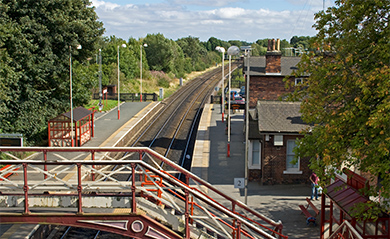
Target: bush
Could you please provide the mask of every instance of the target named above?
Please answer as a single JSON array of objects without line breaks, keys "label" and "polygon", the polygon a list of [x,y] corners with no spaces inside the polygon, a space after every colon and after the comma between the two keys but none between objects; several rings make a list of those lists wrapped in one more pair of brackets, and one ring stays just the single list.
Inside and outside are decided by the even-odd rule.
[{"label": "bush", "polygon": [[160,87],[169,88],[171,79],[170,78],[169,76],[162,71],[152,71],[150,72],[152,77],[153,78],[158,81],[157,82],[158,87]]}]

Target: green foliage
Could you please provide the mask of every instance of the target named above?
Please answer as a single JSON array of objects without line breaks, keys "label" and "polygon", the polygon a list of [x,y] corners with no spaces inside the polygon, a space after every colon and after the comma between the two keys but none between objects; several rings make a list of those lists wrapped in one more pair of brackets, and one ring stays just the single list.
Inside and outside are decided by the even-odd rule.
[{"label": "green foliage", "polygon": [[266,54],[267,48],[268,47],[265,47],[256,43],[253,43],[251,46],[252,50],[251,51],[251,56],[262,56]]},{"label": "green foliage", "polygon": [[199,59],[204,55],[207,54],[207,50],[200,42],[199,38],[191,37],[185,37],[187,38],[183,38],[179,39],[176,41],[183,51],[185,57],[189,57],[190,58],[195,62]]},{"label": "green foliage", "polygon": [[[200,42],[198,38],[188,37],[174,41],[166,38],[161,34],[149,34],[143,39],[137,40],[131,37],[127,42],[114,36],[108,37],[101,37],[104,31],[103,24],[98,21],[95,11],[88,0],[76,0],[62,1],[58,0],[42,1],[0,1],[0,132],[7,133],[22,133],[30,145],[40,142],[47,137],[47,121],[52,118],[70,109],[70,58],[72,58],[72,83],[73,103],[74,107],[87,104],[91,98],[91,94],[99,90],[99,80],[98,49],[101,49],[102,61],[102,86],[117,84],[119,74],[121,85],[121,92],[139,93],[140,83],[140,57],[142,51],[142,63],[144,83],[144,92],[155,90],[147,82],[156,80],[147,70],[163,71],[168,78],[163,77],[158,79],[156,85],[172,88],[174,77],[183,77],[194,70],[201,71],[216,63],[221,61],[221,54],[215,51],[215,46],[223,46],[226,50],[233,44],[240,46],[249,44],[241,41],[223,41],[212,37],[206,42]],[[126,42],[126,48],[118,47]],[[118,73],[118,49],[120,60]],[[77,49],[78,45],[82,45],[82,49]],[[145,42],[148,46],[142,47]]]},{"label": "green foliage", "polygon": [[162,34],[149,34],[145,37],[144,42],[149,46],[145,50],[147,60],[151,70],[169,72],[171,72],[173,69],[174,50],[172,49],[170,40],[166,38]]},{"label": "green foliage", "polygon": [[150,78],[154,78],[157,82],[157,86],[160,87],[169,88],[170,83],[171,79],[168,75],[161,71],[151,71],[150,74],[151,74]]},{"label": "green foliage", "polygon": [[297,37],[299,36],[293,36],[290,41],[290,44],[295,48],[299,48],[308,49],[310,45],[310,41],[311,37],[309,36],[303,36]]},{"label": "green foliage", "polygon": [[[116,107],[117,107],[118,101],[116,100],[105,100],[101,103],[103,103],[103,106],[102,111],[108,111]],[[93,107],[95,107],[95,109],[98,109],[99,105],[99,100],[90,100],[86,105],[85,103],[84,108],[89,109]]]},{"label": "green foliage", "polygon": [[91,90],[93,87],[98,85],[98,78],[94,76],[96,75],[93,73],[95,73],[97,69],[96,65],[93,66],[95,67],[87,67],[81,64],[77,61],[73,62],[73,74],[74,74],[72,87],[73,99],[73,103],[75,106],[79,106],[84,105],[88,103],[91,97]]},{"label": "green foliage", "polygon": [[[0,104],[1,116],[1,128],[2,132],[14,133],[18,132],[24,134],[29,142],[38,141],[45,137],[47,120],[59,114],[69,107],[69,57],[71,52],[73,59],[82,62],[90,56],[99,37],[103,32],[102,23],[97,21],[95,10],[89,6],[89,2],[84,0],[75,0],[65,1],[53,0],[51,1],[2,1],[0,5],[0,44],[1,64],[1,82],[7,86],[7,92],[1,94],[2,100]],[[78,44],[83,46],[82,50],[75,49]],[[75,97],[82,97],[77,95],[77,91]]]},{"label": "green foliage", "polygon": [[243,46],[249,46],[252,44],[245,41],[234,40],[230,40],[228,41],[230,45],[233,45],[239,47],[239,48]]},{"label": "green foliage", "polygon": [[[299,70],[295,74],[296,76],[309,75],[308,79],[296,89],[289,99],[294,100],[302,100],[301,110],[305,121],[314,125],[313,129],[304,131],[305,137],[300,141],[299,156],[311,158],[311,168],[317,172],[323,182],[329,182],[328,179],[335,177],[335,173],[340,173],[343,167],[352,168],[370,175],[370,181],[375,182],[378,178],[382,180],[380,184],[371,183],[370,189],[366,192],[368,196],[378,197],[378,191],[383,198],[390,198],[390,97],[389,93],[390,83],[390,70],[389,66],[390,52],[390,34],[388,26],[388,14],[390,10],[390,1],[362,1],[346,0],[336,2],[337,6],[317,14],[315,27],[319,32],[314,39],[314,47],[321,50],[316,54],[304,55],[298,66]],[[378,208],[378,204],[370,204],[369,207],[357,206],[355,214],[364,218],[375,218],[385,207]],[[389,209],[389,201],[383,200],[383,204]]]}]

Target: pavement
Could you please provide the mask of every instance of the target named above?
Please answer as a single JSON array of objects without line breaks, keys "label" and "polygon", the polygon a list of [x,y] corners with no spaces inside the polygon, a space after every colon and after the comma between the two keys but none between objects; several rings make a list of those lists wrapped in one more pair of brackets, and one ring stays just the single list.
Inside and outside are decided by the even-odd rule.
[{"label": "pavement", "polygon": [[[243,111],[239,111],[231,115],[231,126],[230,157],[227,156],[227,136],[225,132],[226,124],[226,120],[222,122],[221,106],[218,104],[206,104],[200,121],[194,153],[191,171],[198,176],[212,184],[221,191],[233,198],[245,203],[245,190],[234,187],[234,178],[244,178],[245,166],[245,149],[244,116]],[[306,219],[298,205],[307,205],[305,198],[311,195],[311,189],[309,185],[302,184],[282,185],[263,185],[259,182],[249,182],[247,188],[247,205],[266,216],[276,221],[282,220],[283,226],[283,234],[291,238],[320,238],[320,226],[319,218],[317,218],[317,226],[310,225],[306,225]],[[232,206],[222,198],[217,195],[209,194],[212,198],[228,207]],[[320,200],[312,202],[320,210]]]}]

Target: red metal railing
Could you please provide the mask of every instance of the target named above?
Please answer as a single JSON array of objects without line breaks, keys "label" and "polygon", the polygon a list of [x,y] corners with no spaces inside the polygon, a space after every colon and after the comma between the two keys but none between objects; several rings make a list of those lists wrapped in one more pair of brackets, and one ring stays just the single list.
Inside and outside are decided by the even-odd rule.
[{"label": "red metal railing", "polygon": [[[131,198],[130,208],[132,213],[137,213],[138,197],[151,198],[159,204],[163,204],[167,207],[174,209],[185,218],[185,238],[190,238],[192,221],[220,235],[228,237],[239,238],[243,235],[249,238],[263,237],[268,238],[287,238],[282,232],[282,222],[276,222],[240,202],[233,199],[202,179],[148,148],[127,148],[123,147],[107,148],[64,148],[14,147],[10,148],[0,147],[0,152],[6,152],[12,160],[5,160],[4,163],[14,168],[22,168],[15,171],[19,175],[6,178],[4,174],[0,172],[0,193],[4,196],[18,196],[24,199],[23,214],[27,218],[31,215],[29,201],[35,197],[39,198],[56,196],[61,197],[74,197],[77,202],[77,212],[75,216],[85,214],[83,208],[88,206],[82,203],[90,197],[100,197],[106,199],[110,197],[121,198]],[[152,166],[141,160],[143,153],[145,158],[155,161],[161,161],[170,166],[170,170],[163,170]],[[232,207],[228,208],[210,196],[210,192],[215,193],[220,198],[231,203]],[[185,174],[186,182],[181,182],[172,175],[179,173]],[[22,154],[29,152],[29,156],[23,157],[15,157],[13,151]],[[124,174],[132,176],[130,181],[119,179]],[[112,171],[107,168],[117,164],[117,169]],[[0,212],[0,217],[4,221],[4,215]],[[127,156],[119,156],[127,151]]]},{"label": "red metal railing", "polygon": [[327,238],[329,239],[364,239],[348,221],[344,221],[341,225],[337,227],[335,231]]}]

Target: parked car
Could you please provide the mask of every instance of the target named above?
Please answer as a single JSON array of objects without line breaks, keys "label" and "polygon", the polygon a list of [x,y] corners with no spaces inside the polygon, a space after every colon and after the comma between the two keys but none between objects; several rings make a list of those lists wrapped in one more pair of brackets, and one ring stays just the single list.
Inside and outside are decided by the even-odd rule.
[{"label": "parked car", "polygon": [[242,86],[240,90],[240,96],[244,98],[246,97],[246,95],[245,86]]},{"label": "parked car", "polygon": [[244,98],[240,96],[237,96],[232,99],[231,100],[231,104],[245,105],[243,104],[245,104],[245,100]]},{"label": "parked car", "polygon": [[[240,97],[240,93],[239,95],[240,90],[238,89],[231,89],[230,94],[230,99],[233,100],[237,97]],[[227,101],[228,99],[227,90],[225,93],[225,100]]]}]

